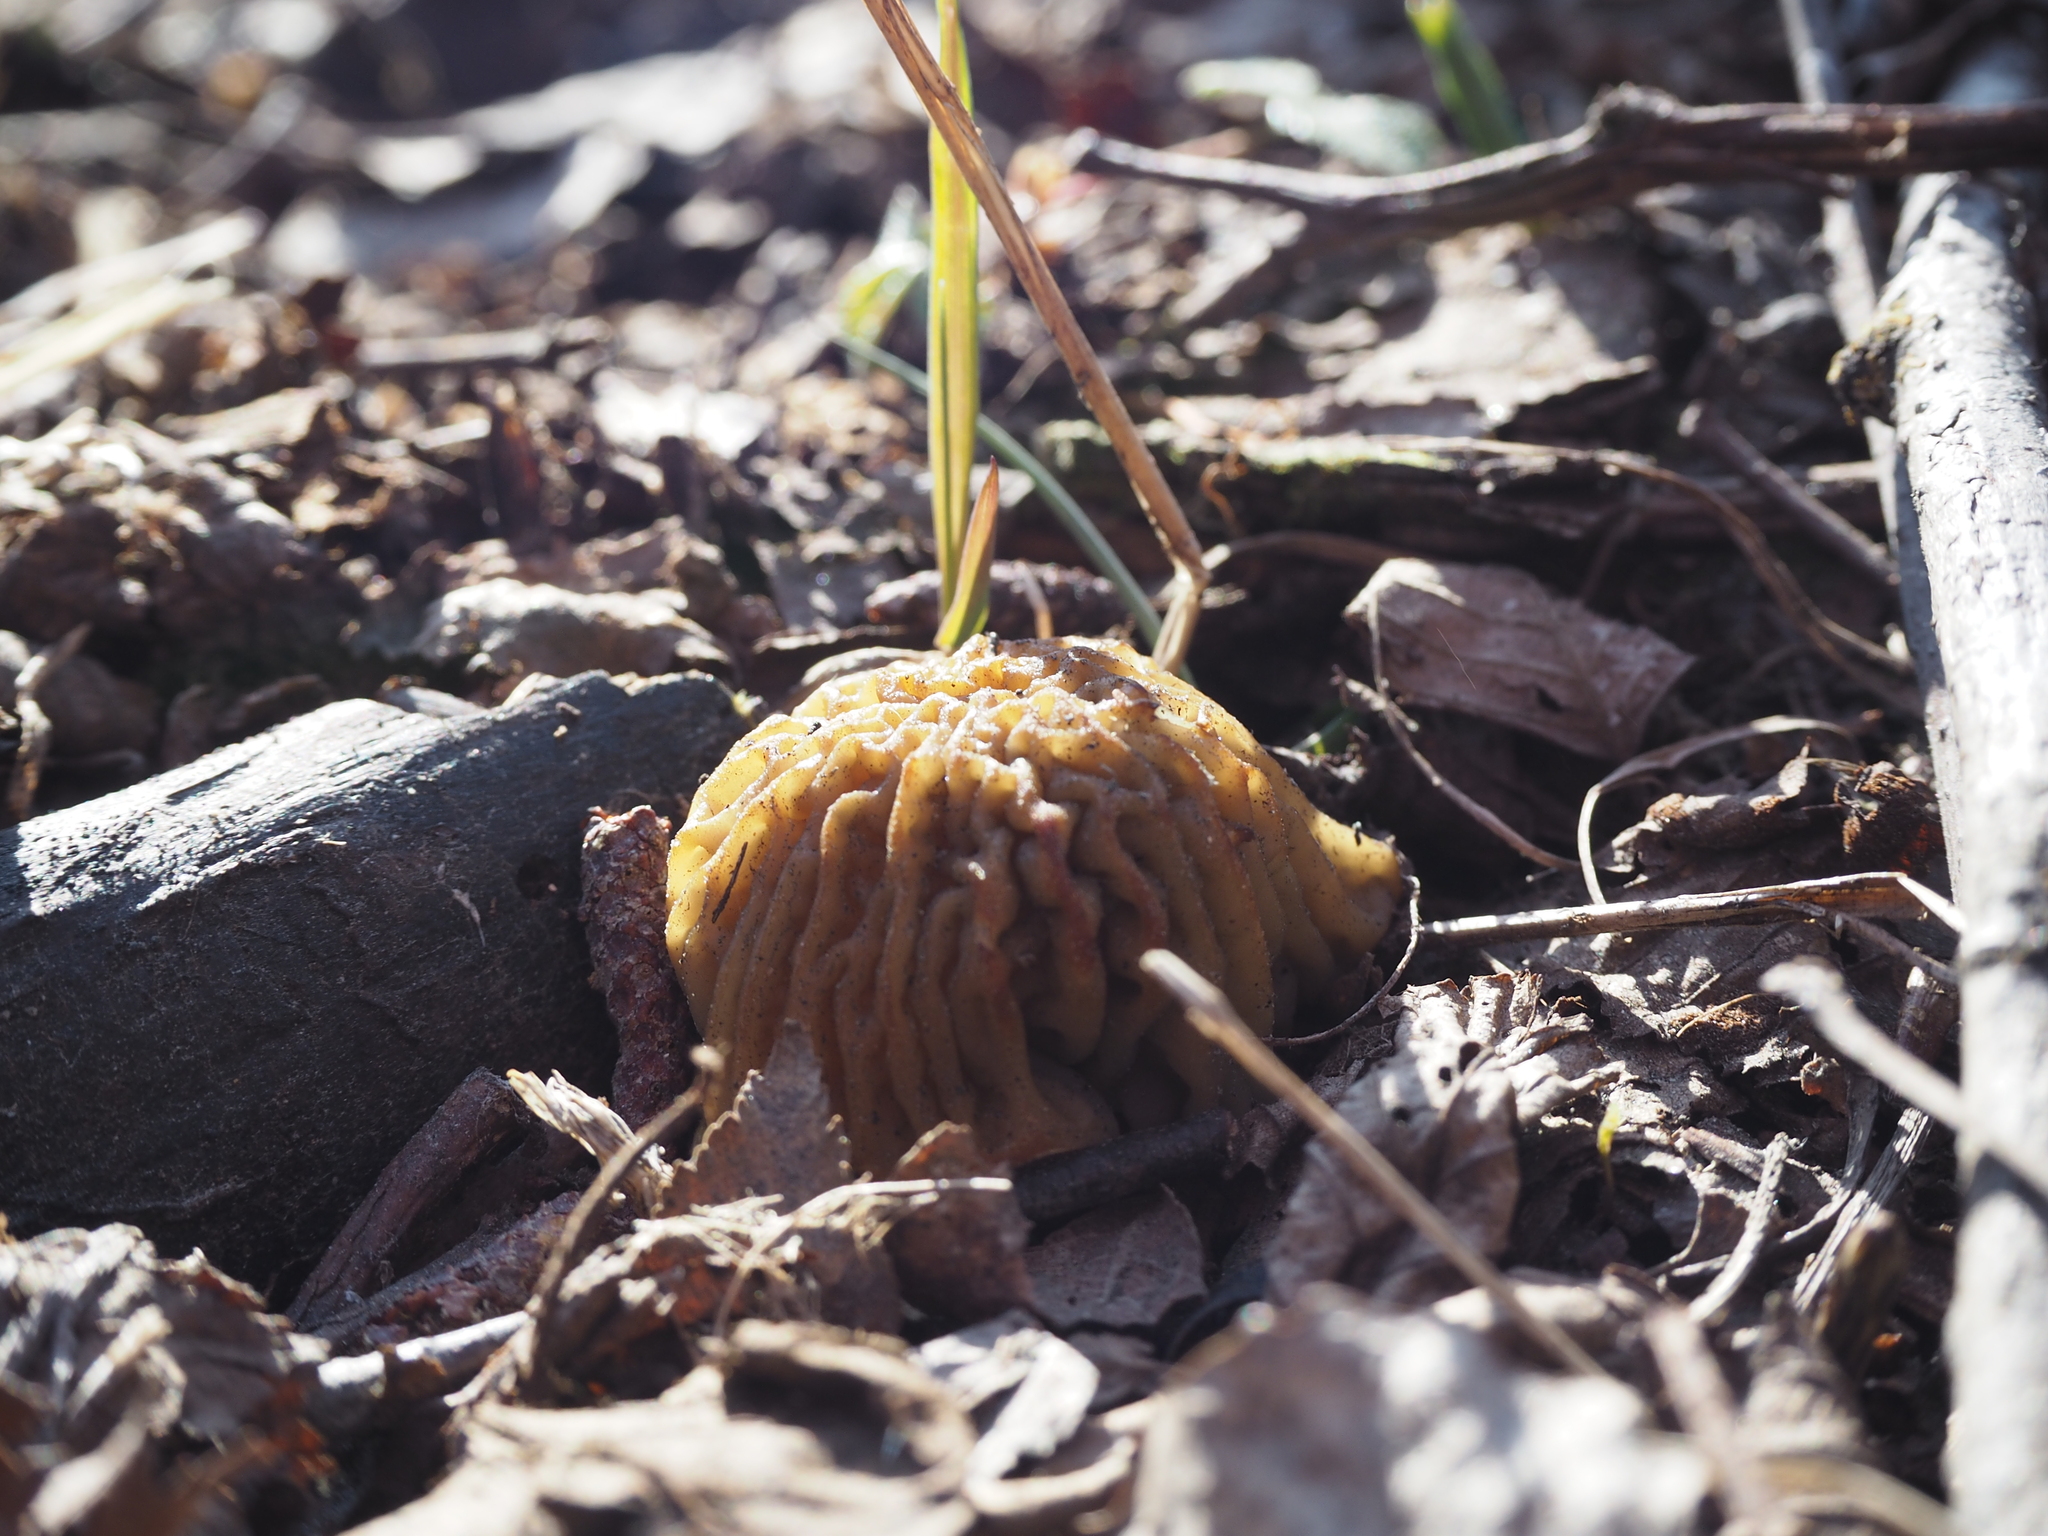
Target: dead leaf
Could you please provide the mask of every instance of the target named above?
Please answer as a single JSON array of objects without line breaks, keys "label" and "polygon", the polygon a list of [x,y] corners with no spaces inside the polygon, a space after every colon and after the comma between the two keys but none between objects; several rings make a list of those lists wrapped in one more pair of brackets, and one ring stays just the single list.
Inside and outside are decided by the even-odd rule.
[{"label": "dead leaf", "polygon": [[1385,562],[1346,611],[1346,620],[1370,637],[1389,688],[1406,701],[1467,714],[1527,731],[1587,756],[1610,761],[1629,757],[1639,746],[1650,712],[1694,659],[1647,629],[1597,615],[1516,568],[1398,559]]},{"label": "dead leaf", "polygon": [[1088,1414],[1101,1377],[1087,1357],[1019,1312],[926,1342],[915,1352],[917,1362],[937,1379],[947,1384],[985,1426],[967,1461],[969,1480],[1004,1478],[1025,1462],[1045,1459],[1068,1440]]},{"label": "dead leaf", "polygon": [[1212,1347],[1205,1368],[1161,1397],[1140,1455],[1130,1536],[1213,1536],[1254,1531],[1282,1536],[1350,1536],[1365,1531],[1427,1536],[1685,1536],[1696,1530],[1709,1469],[1688,1443],[1656,1433],[1650,1408],[1635,1392],[1613,1380],[1509,1369],[1478,1335],[1426,1313],[1393,1314],[1336,1286],[1313,1286],[1293,1306]]},{"label": "dead leaf", "polygon": [[107,1225],[94,1230],[57,1229],[20,1243],[0,1235],[0,1521],[34,1531],[114,1531],[171,1536],[204,1515],[225,1482],[268,1462],[296,1474],[292,1457],[319,1442],[298,1414],[310,1374],[328,1355],[324,1343],[292,1333],[283,1319],[267,1315],[256,1292],[213,1269],[199,1252],[170,1263],[131,1225]]},{"label": "dead leaf", "polygon": [[[1589,983],[1600,995],[1605,1023],[1615,1041],[1653,1035],[1715,1061],[1741,1057],[1798,1025],[1799,1012],[1762,989],[1759,978],[1771,965],[1798,955],[1831,953],[1828,934],[1819,923],[1804,921],[1756,926],[1728,926],[1555,941],[1528,962],[1553,978],[1567,976]],[[1801,1046],[1791,1064],[1794,1076],[1808,1053]]]},{"label": "dead leaf", "polygon": [[[890,1231],[885,1243],[905,1300],[929,1315],[962,1322],[978,1322],[1032,1303],[1031,1283],[1024,1258],[1031,1227],[1013,1192],[955,1189],[939,1195],[932,1203],[907,1212]],[[897,1180],[1009,1177],[1008,1165],[982,1154],[969,1128],[948,1122],[929,1130],[899,1161],[892,1177]]]},{"label": "dead leaf", "polygon": [[828,1329],[745,1321],[711,1363],[681,1379],[657,1401],[564,1411],[482,1403],[459,1421],[454,1468],[427,1496],[358,1528],[369,1536],[496,1536],[512,1531],[562,1529],[698,1530],[709,1527],[738,1536],[873,1536],[962,1536],[976,1516],[958,1493],[975,1432],[963,1409],[896,1346]]},{"label": "dead leaf", "polygon": [[[1515,1089],[1500,1063],[1479,1059],[1487,1044],[1466,1033],[1467,1000],[1453,987],[1411,988],[1401,999],[1394,1054],[1357,1081],[1337,1104],[1338,1112],[1407,1175],[1467,1239],[1490,1257],[1504,1251],[1520,1188],[1515,1142]],[[1320,1144],[1316,1143],[1267,1254],[1270,1296],[1285,1302],[1314,1280],[1339,1279],[1387,1300],[1411,1302],[1446,1292],[1454,1284],[1443,1256]]]},{"label": "dead leaf", "polygon": [[1036,1311],[1057,1329],[1089,1324],[1117,1328],[1152,1328],[1177,1304],[1205,1294],[1203,1248],[1190,1214],[1168,1189],[1162,1187],[1149,1194],[1130,1197],[1081,1216],[1026,1253]]},{"label": "dead leaf", "polygon": [[786,1026],[763,1072],[751,1073],[737,1095],[733,1108],[711,1125],[692,1160],[679,1168],[665,1207],[669,1212],[723,1205],[754,1196],[781,1196],[785,1213],[850,1180],[849,1145],[830,1102],[819,1062],[806,1029]]}]

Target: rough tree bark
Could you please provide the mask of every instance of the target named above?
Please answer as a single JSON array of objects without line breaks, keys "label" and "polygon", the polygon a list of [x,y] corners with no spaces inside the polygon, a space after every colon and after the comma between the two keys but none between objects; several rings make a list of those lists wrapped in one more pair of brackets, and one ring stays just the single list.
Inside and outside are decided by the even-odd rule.
[{"label": "rough tree bark", "polygon": [[[2017,219],[2001,192],[1951,177],[1914,188],[1899,245],[1904,255],[1882,297],[1872,330],[1842,355],[1837,374],[1852,400],[1894,423],[1911,502],[1900,506],[1902,591],[1916,645],[1959,900],[1968,925],[1962,957],[1964,1095],[1970,1124],[2048,1152],[2048,682],[2048,415],[2044,417],[2033,304],[2010,264]],[[2007,1170],[1987,1156],[1972,1174],[1946,1339],[1956,1392],[1947,1463],[1960,1528],[1987,1536],[2048,1531],[2048,1212]]]},{"label": "rough tree bark", "polygon": [[444,721],[358,700],[331,706],[124,791],[0,831],[0,1206],[17,1230],[129,1220],[171,1252],[195,1242],[228,1271],[268,1286],[315,1257],[394,1154],[473,1067],[560,1069],[600,1088],[614,1047],[576,918],[580,835],[588,808],[689,795],[742,727],[729,693],[707,678],[679,675],[630,684],[592,673],[543,690],[518,706]]}]

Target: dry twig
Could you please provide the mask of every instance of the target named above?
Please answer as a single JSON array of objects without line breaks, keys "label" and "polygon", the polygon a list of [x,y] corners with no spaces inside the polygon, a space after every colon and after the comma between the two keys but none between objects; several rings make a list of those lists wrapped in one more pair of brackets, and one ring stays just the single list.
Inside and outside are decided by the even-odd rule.
[{"label": "dry twig", "polygon": [[1153,655],[1168,670],[1178,670],[1184,659],[1199,608],[1200,595],[1210,582],[1199,543],[1132,419],[1089,344],[1045,261],[1014,207],[969,112],[931,54],[901,0],[866,0],[867,7],[1000,239],[1014,272],[1054,339],[1089,408],[1108,435],[1136,495],[1175,568],[1180,585]]},{"label": "dry twig", "polygon": [[1701,443],[1744,477],[1818,543],[1884,586],[1897,587],[1898,569],[1890,553],[1817,498],[1745,438],[1710,401],[1694,400],[1680,417],[1679,434]]},{"label": "dry twig", "polygon": [[1644,901],[1552,909],[1438,921],[1423,926],[1424,940],[1436,946],[1470,947],[1532,939],[1644,932],[1718,922],[1781,922],[1788,911],[1810,916],[1807,907],[1866,916],[1904,918],[1930,915],[1960,932],[1960,919],[1952,903],[1911,878],[1892,872],[1841,876],[1725,892],[1683,895]]},{"label": "dry twig", "polygon": [[1140,957],[1141,970],[1175,997],[1198,1033],[1230,1054],[1259,1084],[1282,1099],[1330,1144],[1356,1176],[1438,1248],[1447,1260],[1493,1299],[1524,1333],[1568,1369],[1597,1377],[1607,1374],[1558,1324],[1529,1310],[1505,1276],[1461,1235],[1387,1158],[1293,1072],[1242,1022],[1223,993],[1172,952],[1153,948]]},{"label": "dry twig", "polygon": [[1531,861],[1550,869],[1569,870],[1574,861],[1540,848],[1497,815],[1445,778],[1428,760],[1411,739],[1418,726],[1381,686],[1369,687],[1340,673],[1341,685],[1349,698],[1383,718],[1397,743],[1431,785],[1488,832]]},{"label": "dry twig", "polygon": [[1145,149],[1088,133],[1077,134],[1068,154],[1080,168],[1234,191],[1300,209],[1311,217],[1307,246],[1436,237],[1479,225],[1535,219],[1628,200],[1645,191],[1677,182],[1814,181],[1835,176],[1905,177],[1931,171],[2035,165],[2048,161],[2048,102],[1983,109],[1940,106],[1844,105],[1817,111],[1802,105],[1761,103],[1692,108],[1655,89],[1621,85],[1597,97],[1583,126],[1570,134],[1435,170],[1390,177],[1346,175]]},{"label": "dry twig", "polygon": [[1780,1132],[1769,1144],[1740,1238],[1721,1271],[1706,1291],[1694,1300],[1688,1310],[1693,1319],[1705,1327],[1718,1323],[1748,1280],[1757,1263],[1765,1255],[1774,1222],[1774,1208],[1791,1148],[1790,1137]]},{"label": "dry twig", "polygon": [[1955,1132],[1965,1145],[1993,1157],[2032,1186],[2036,1199],[2048,1199],[2048,1159],[1995,1129],[1968,1121],[1961,1088],[1871,1024],[1850,997],[1838,971],[1820,958],[1809,956],[1781,963],[1762,975],[1762,986],[1801,1005],[1828,1042],[1907,1103]]}]

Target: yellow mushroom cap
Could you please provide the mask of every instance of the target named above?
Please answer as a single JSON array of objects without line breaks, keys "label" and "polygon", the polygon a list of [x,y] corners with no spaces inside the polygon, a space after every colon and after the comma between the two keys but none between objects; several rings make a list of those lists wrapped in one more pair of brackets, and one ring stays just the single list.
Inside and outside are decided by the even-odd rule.
[{"label": "yellow mushroom cap", "polygon": [[861,1168],[884,1169],[924,1131],[946,1119],[971,1124],[987,1151],[1015,1161],[1091,1143],[1117,1130],[1106,1102],[1149,1050],[1184,1084],[1190,1113],[1222,1101],[1227,1069],[1137,968],[1146,948],[1168,947],[1221,987],[1253,1029],[1267,1034],[1365,958],[1387,929],[1401,884],[1392,851],[1317,812],[1243,727],[1204,695],[1116,641],[992,641],[979,636],[950,657],[899,663],[823,685],[790,714],[770,717],[741,740],[697,793],[670,854],[668,944],[699,1030],[725,1061],[706,1091],[708,1113],[723,1112],[747,1072],[764,1064],[786,1017],[809,1028]]}]

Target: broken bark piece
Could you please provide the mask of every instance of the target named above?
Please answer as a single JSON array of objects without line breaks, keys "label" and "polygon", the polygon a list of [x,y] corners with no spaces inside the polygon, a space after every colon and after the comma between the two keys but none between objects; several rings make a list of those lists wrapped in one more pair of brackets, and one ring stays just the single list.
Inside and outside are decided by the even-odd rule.
[{"label": "broken bark piece", "polygon": [[481,1231],[432,1262],[323,1320],[315,1331],[338,1347],[381,1348],[521,1311],[530,1299],[547,1259],[567,1225],[579,1197],[573,1190],[557,1195],[502,1229]]},{"label": "broken bark piece", "polygon": [[265,1284],[318,1252],[402,1144],[473,1067],[555,1067],[601,1081],[613,1052],[574,916],[578,833],[591,803],[689,789],[742,725],[728,694],[709,679],[680,677],[625,684],[593,675],[550,686],[516,707],[445,721],[359,700],[336,704],[131,788],[8,830],[0,882],[0,1070],[9,1112],[0,1122],[0,1203],[20,1231],[112,1217],[136,1222],[163,1244],[201,1243],[220,1264]]},{"label": "broken bark piece", "polygon": [[593,963],[592,985],[599,989],[618,1033],[619,1055],[612,1077],[612,1106],[635,1129],[665,1108],[689,1085],[689,1052],[696,1036],[666,946],[666,876],[671,830],[669,821],[644,804],[617,816],[594,811],[582,839],[582,917]]},{"label": "broken bark piece", "polygon": [[292,1304],[290,1314],[296,1326],[317,1327],[352,1298],[368,1294],[370,1279],[404,1236],[413,1219],[448,1191],[476,1161],[486,1156],[526,1121],[525,1112],[504,1079],[481,1067],[469,1074],[377,1179],[376,1186],[334,1240]]},{"label": "broken bark piece", "polygon": [[[2043,858],[2048,845],[2048,630],[2042,626],[2040,595],[2048,578],[2048,414],[2044,414],[2034,302],[2013,267],[2016,215],[1993,187],[1953,181],[1916,184],[1902,214],[1898,263],[1870,331],[1837,360],[1838,389],[1859,408],[1893,422],[1910,495],[1900,503],[1901,600],[1927,696],[1928,731],[1967,936],[1961,958],[1964,1114],[1978,1134],[2048,1150],[2048,933],[2043,907]],[[1979,1158],[1969,1184],[1970,1207],[1958,1243],[1956,1298],[1945,1328],[1956,1393],[1948,1457],[1961,1527],[1994,1536],[2048,1526],[2048,1482],[2038,1450],[2048,1433],[2048,1219],[2019,1176],[1994,1158]]]}]

